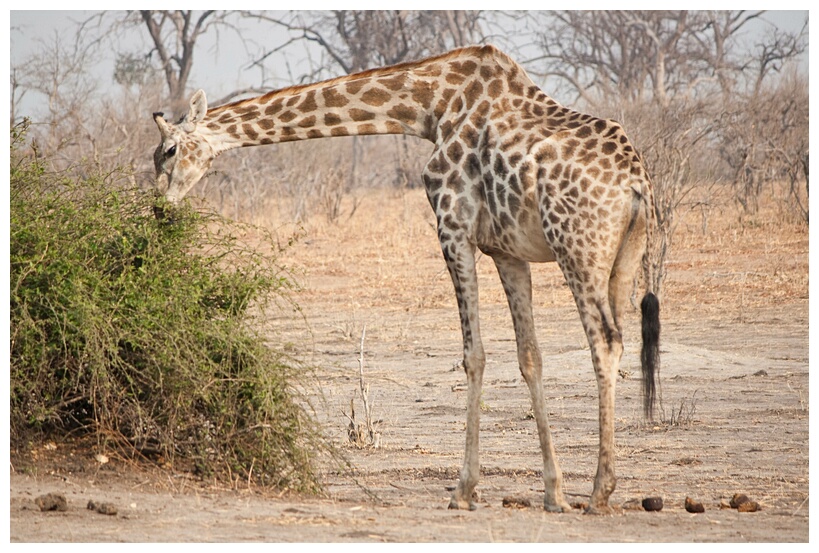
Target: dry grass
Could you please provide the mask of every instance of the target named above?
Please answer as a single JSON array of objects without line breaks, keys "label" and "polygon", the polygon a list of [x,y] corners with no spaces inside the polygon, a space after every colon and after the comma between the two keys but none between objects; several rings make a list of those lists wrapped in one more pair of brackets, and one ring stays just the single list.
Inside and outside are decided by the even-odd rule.
[{"label": "dry grass", "polygon": [[738,209],[730,207],[710,222],[706,233],[702,232],[697,215],[690,213],[681,220],[668,264],[668,279],[665,289],[665,302],[682,313],[694,311],[709,313],[722,312],[727,308],[742,318],[744,309],[769,306],[792,302],[808,302],[808,261],[809,243],[808,228],[806,224],[783,217],[776,206],[766,205],[754,217],[742,217]]},{"label": "dry grass", "polygon": [[[434,217],[422,190],[397,191],[392,189],[362,191],[344,201],[359,203],[354,216],[330,223],[321,215],[308,219],[300,229],[302,237],[287,254],[287,262],[302,275],[305,298],[327,292],[310,284],[325,275],[344,280],[349,286],[332,298],[339,308],[356,311],[375,306],[391,306],[404,309],[455,308],[452,286],[437,241]],[[663,287],[663,308],[679,315],[724,315],[727,309],[741,320],[745,309],[808,301],[808,259],[809,241],[807,225],[782,215],[779,205],[769,202],[753,217],[744,216],[729,201],[725,208],[710,214],[705,230],[700,212],[688,212],[681,215],[668,260],[668,274]],[[574,308],[571,295],[556,264],[532,264],[535,301],[541,306]],[[482,304],[506,303],[493,263],[481,255],[478,264]],[[295,230],[283,222],[270,222],[285,236]]]}]

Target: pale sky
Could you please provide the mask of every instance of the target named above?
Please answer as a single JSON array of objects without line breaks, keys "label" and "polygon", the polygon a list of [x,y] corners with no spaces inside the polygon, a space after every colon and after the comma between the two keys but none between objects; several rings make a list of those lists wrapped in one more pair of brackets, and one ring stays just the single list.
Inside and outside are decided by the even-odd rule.
[{"label": "pale sky", "polygon": [[[237,88],[260,85],[260,74],[258,70],[248,70],[243,67],[249,56],[235,34],[223,31],[218,44],[215,35],[204,36],[197,48],[192,77],[189,84],[193,88],[204,88],[210,98],[218,98]],[[65,30],[72,31],[74,26],[71,22],[85,19],[92,12],[72,11],[10,11],[10,56],[5,59],[17,64],[37,49],[42,42],[53,40],[54,34]],[[762,19],[786,30],[796,30],[801,27],[807,10],[793,11],[772,11],[765,14]],[[285,35],[275,36],[269,25],[263,29],[258,25],[247,24],[242,36],[261,47],[280,44],[285,40]],[[111,82],[113,70],[113,54],[105,59],[94,69],[93,74],[102,89]],[[121,38],[121,46],[131,44],[134,51],[145,51],[147,42],[144,31],[140,28]],[[274,88],[291,84],[283,59],[273,65],[278,73],[266,84]],[[300,60],[295,58],[303,56],[303,46],[297,46],[291,49],[287,61],[298,72]],[[35,95],[28,94],[21,106],[24,113],[35,110],[37,99]],[[66,42],[74,37],[65,35]]]}]

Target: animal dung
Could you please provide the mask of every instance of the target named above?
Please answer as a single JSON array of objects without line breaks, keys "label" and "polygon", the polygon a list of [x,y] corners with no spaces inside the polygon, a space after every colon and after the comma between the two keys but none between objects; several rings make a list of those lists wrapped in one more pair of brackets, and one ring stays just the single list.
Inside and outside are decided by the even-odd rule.
[{"label": "animal dung", "polygon": [[755,513],[760,509],[759,504],[755,501],[747,501],[741,504],[737,508],[737,512],[742,513]]},{"label": "animal dung", "polygon": [[750,501],[747,495],[739,493],[734,494],[729,503],[731,508],[738,508],[742,504]]},{"label": "animal dung", "polygon": [[729,502],[730,507],[737,509],[738,512],[755,512],[760,510],[760,505],[755,501],[750,500],[746,494],[736,493]]},{"label": "animal dung", "polygon": [[647,497],[642,500],[642,505],[644,510],[649,511],[658,511],[662,510],[663,506],[663,499],[660,497]]},{"label": "animal dung", "polygon": [[737,512],[755,512],[761,509],[757,502],[748,500],[748,501],[740,504],[737,508]]},{"label": "animal dung", "polygon": [[90,499],[87,505],[87,509],[95,511],[101,514],[108,515],[112,516],[117,514],[117,510],[116,506],[111,503],[105,502],[96,502]]},{"label": "animal dung", "polygon": [[689,497],[686,497],[685,502],[685,510],[690,513],[704,513],[705,509],[702,503],[694,500]]},{"label": "animal dung", "polygon": [[41,511],[67,511],[67,501],[64,495],[57,493],[47,493],[36,498],[35,503]]},{"label": "animal dung", "polygon": [[502,503],[503,507],[508,508],[512,508],[523,509],[531,507],[531,502],[526,498],[511,496],[507,496],[502,499]]}]

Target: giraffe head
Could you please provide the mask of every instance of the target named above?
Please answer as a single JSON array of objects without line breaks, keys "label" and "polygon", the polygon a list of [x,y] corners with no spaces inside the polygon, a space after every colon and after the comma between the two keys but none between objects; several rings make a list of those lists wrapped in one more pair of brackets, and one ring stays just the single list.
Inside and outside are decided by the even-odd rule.
[{"label": "giraffe head", "polygon": [[153,116],[161,134],[161,141],[154,154],[154,160],[156,172],[156,186],[159,193],[172,203],[180,201],[202,177],[210,167],[215,156],[213,148],[206,138],[197,129],[198,124],[202,122],[207,112],[207,101],[203,91],[199,90],[192,96],[188,113],[175,124],[167,122],[161,113],[154,113]]}]

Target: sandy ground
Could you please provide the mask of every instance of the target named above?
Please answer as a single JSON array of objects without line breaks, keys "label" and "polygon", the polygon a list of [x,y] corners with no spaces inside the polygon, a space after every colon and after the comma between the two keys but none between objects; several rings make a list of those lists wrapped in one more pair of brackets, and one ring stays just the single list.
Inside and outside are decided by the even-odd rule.
[{"label": "sandy ground", "polygon": [[[466,387],[461,368],[457,309],[422,190],[363,194],[353,218],[304,225],[300,240],[283,257],[305,288],[297,296],[305,321],[283,314],[269,321],[271,335],[292,344],[307,344],[306,361],[317,366],[321,389],[313,400],[327,434],[341,446],[355,472],[326,470],[324,497],[279,496],[271,491],[200,483],[186,475],[145,470],[114,458],[104,465],[94,462],[95,451],[76,451],[61,443],[29,453],[10,467],[10,541],[15,542],[437,542],[600,542],[808,542],[809,535],[808,233],[805,227],[759,217],[740,223],[733,210],[712,214],[705,232],[698,216],[683,221],[677,233],[663,295],[662,408],[654,424],[642,420],[639,385],[639,323],[636,312],[628,314],[622,376],[618,382],[616,431],[618,485],[610,503],[619,507],[614,515],[552,514],[542,511],[541,459],[527,389],[518,372],[510,317],[491,259],[480,259],[482,327],[487,357],[481,424],[481,479],[477,512],[448,511],[450,488],[456,483],[463,452]],[[597,452],[596,389],[586,341],[569,293],[555,264],[533,268],[538,333],[544,358],[544,390],[569,502],[583,502],[591,493]],[[363,411],[359,389],[360,343],[365,329],[363,370],[381,447],[356,448],[346,442],[350,400],[360,422]],[[67,511],[40,512],[33,500],[49,492],[65,495]],[[742,492],[761,505],[758,513],[720,507]],[[650,496],[662,496],[665,505],[660,513],[629,509],[631,502]],[[115,505],[115,516],[87,509],[88,500]],[[691,515],[683,507],[686,496],[703,503],[706,512]]]}]

